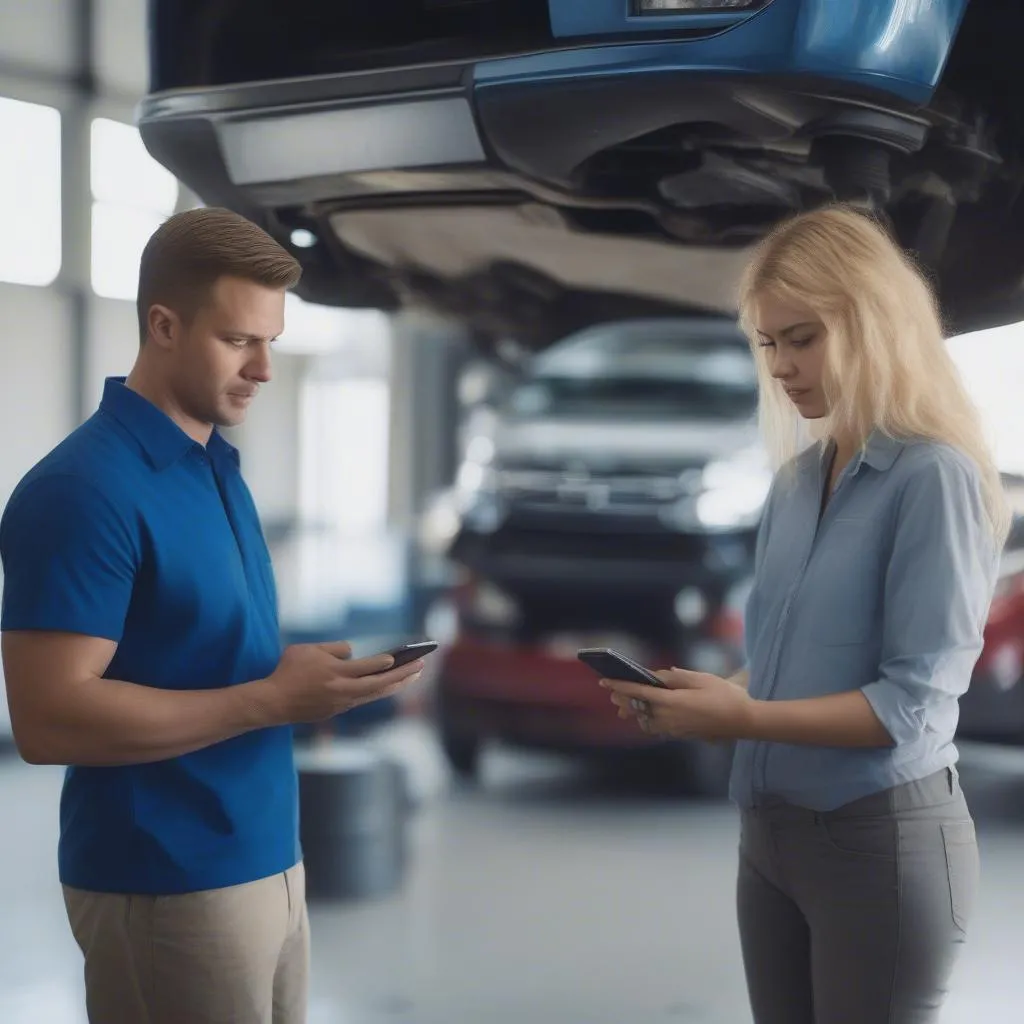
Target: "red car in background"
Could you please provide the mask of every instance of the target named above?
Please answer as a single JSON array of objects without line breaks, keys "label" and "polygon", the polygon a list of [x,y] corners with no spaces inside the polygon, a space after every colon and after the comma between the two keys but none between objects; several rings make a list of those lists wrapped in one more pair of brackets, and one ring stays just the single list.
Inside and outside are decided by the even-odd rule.
[{"label": "red car in background", "polygon": [[437,719],[444,748],[456,772],[473,775],[483,743],[494,738],[524,746],[583,751],[662,749],[691,789],[719,793],[725,790],[731,751],[716,744],[656,742],[619,717],[591,671],[575,659],[580,647],[612,647],[648,666],[684,665],[727,674],[741,666],[743,592],[751,571],[758,522],[771,479],[756,427],[756,376],[748,344],[731,320],[696,317],[626,321],[578,332],[531,360],[488,421],[469,439],[455,492],[459,526],[448,555],[461,569],[461,581],[449,597],[456,637],[437,662]]},{"label": "red car in background", "polygon": [[[504,586],[466,570],[451,597],[457,633],[439,658],[435,709],[442,745],[455,772],[468,778],[476,774],[483,745],[494,739],[522,747],[585,753],[646,752],[662,755],[689,793],[722,796],[726,790],[732,750],[726,746],[692,742],[668,742],[643,735],[632,721],[621,720],[592,673],[575,658],[579,647],[610,646],[651,667],[679,664],[727,676],[743,663],[743,617],[750,577],[735,579],[716,598],[694,585],[673,590],[677,568],[667,561],[642,562],[642,545],[619,547],[609,535],[590,560],[573,558],[574,542],[563,537],[561,561],[549,552],[558,570],[552,577],[535,578],[536,565],[527,561],[516,575],[513,561],[504,563]],[[1024,744],[1024,516],[1018,515],[1001,560],[1000,575],[985,632],[985,640],[968,693],[961,700],[960,738]],[[1004,478],[1019,510],[1024,507],[1024,480]]]},{"label": "red car in background", "polygon": [[[442,746],[453,769],[462,776],[475,775],[484,743],[494,739],[520,747],[600,755],[649,752],[661,755],[673,778],[692,794],[718,796],[726,793],[732,748],[698,742],[667,742],[643,734],[632,720],[622,720],[592,671],[577,660],[576,651],[583,646],[612,647],[642,663],[663,668],[684,660],[670,644],[621,629],[546,631],[527,637],[507,634],[505,624],[515,614],[511,597],[488,582],[467,578],[454,595],[461,631],[440,657],[436,709]],[[689,631],[686,665],[724,674],[735,672],[742,664],[742,608],[746,589],[737,586],[721,605],[710,611]],[[643,596],[636,594],[637,607],[645,608]]]},{"label": "red car in background", "polygon": [[960,702],[959,736],[966,739],[1013,744],[1024,744],[1024,478],[1006,477],[1006,483],[1017,517],[1003,555],[999,579],[986,626],[984,647],[977,663],[970,688]]}]

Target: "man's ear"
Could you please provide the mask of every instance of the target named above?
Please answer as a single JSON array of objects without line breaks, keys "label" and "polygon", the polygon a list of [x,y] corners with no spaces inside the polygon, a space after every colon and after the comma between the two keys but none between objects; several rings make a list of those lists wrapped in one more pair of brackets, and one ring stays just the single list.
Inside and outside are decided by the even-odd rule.
[{"label": "man's ear", "polygon": [[149,307],[147,319],[147,339],[162,348],[168,349],[174,347],[178,342],[181,331],[181,319],[175,311],[163,305],[155,304]]}]

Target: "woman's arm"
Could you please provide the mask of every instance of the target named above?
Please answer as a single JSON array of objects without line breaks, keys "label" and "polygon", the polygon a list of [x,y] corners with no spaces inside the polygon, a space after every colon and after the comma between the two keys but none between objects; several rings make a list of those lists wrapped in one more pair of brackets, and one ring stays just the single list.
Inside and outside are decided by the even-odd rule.
[{"label": "woman's arm", "polygon": [[675,669],[659,674],[667,688],[663,690],[608,681],[623,714],[645,714],[630,699],[642,699],[651,710],[640,722],[650,731],[669,735],[758,739],[784,743],[840,747],[885,747],[916,742],[931,722],[949,720],[948,712],[966,689],[983,642],[983,630],[994,585],[998,559],[982,503],[978,475],[961,457],[944,450],[923,451],[903,491],[885,579],[882,654],[877,678],[858,690],[806,699],[760,701],[728,679]]},{"label": "woman's arm", "polygon": [[752,700],[746,738],[791,744],[800,744],[837,747],[891,747],[893,740],[860,690],[814,698],[773,701]]},{"label": "woman's arm", "polygon": [[748,667],[744,667],[732,676],[728,677],[728,681],[734,685],[745,691],[749,689],[750,676]]},{"label": "woman's arm", "polygon": [[[613,680],[602,680],[602,685],[611,690],[613,702],[619,706],[621,717],[636,716],[647,731],[669,736],[688,737],[693,736],[709,740],[754,739],[785,743],[841,747],[888,747],[894,742],[860,690],[816,698],[774,701],[759,700],[751,697],[744,686],[735,684],[736,676],[728,680],[709,674],[674,669],[657,673],[665,684],[665,689]],[[648,710],[643,712],[630,702],[635,699],[644,701]]]}]

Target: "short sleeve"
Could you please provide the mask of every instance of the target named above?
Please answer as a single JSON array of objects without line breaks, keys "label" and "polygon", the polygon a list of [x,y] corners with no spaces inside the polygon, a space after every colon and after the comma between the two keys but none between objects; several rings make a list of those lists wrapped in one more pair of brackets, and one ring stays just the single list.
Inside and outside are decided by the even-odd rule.
[{"label": "short sleeve", "polygon": [[48,475],[32,480],[17,490],[6,508],[0,528],[0,556],[3,562],[4,582],[0,627],[5,631],[31,630],[68,632],[120,641],[132,595],[138,563],[138,545],[125,517],[90,481],[70,475]]}]

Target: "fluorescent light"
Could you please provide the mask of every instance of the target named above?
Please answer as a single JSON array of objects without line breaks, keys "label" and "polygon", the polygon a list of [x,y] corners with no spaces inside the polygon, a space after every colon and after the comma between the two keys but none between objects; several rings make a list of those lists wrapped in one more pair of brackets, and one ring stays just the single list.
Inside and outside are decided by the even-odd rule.
[{"label": "fluorescent light", "polygon": [[762,0],[635,0],[635,9],[638,14],[651,14],[681,12],[704,12],[750,8],[761,5]]},{"label": "fluorescent light", "polygon": [[468,101],[460,96],[440,99],[402,102],[222,122],[217,129],[229,177],[235,185],[288,181],[327,175],[481,162],[485,156]]},{"label": "fluorescent light", "polygon": [[178,201],[179,187],[175,176],[154,159],[145,148],[138,129],[129,124],[105,118],[92,120],[90,134],[91,155],[90,170],[92,193],[96,201],[169,216],[174,212]]},{"label": "fluorescent light", "polygon": [[288,293],[285,302],[285,330],[274,346],[277,353],[315,355],[337,353],[361,344],[374,344],[377,338],[381,344],[387,344],[389,321],[385,313],[377,310],[334,307],[307,302],[294,293]]},{"label": "fluorescent light", "polygon": [[0,159],[0,280],[17,284],[43,286],[51,284],[60,272],[62,261],[61,194],[61,116],[56,108],[0,97],[0,136],[5,140]]}]

